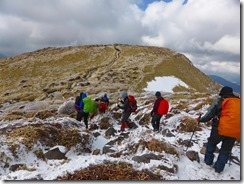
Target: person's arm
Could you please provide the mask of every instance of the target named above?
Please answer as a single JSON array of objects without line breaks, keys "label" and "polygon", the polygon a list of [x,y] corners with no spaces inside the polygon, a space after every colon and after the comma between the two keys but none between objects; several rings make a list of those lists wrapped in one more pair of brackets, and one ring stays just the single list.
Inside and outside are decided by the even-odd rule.
[{"label": "person's arm", "polygon": [[221,99],[217,99],[219,100],[214,101],[208,109],[207,113],[203,116],[201,117],[200,122],[207,122],[211,120],[213,118],[218,115],[219,106],[221,102]]},{"label": "person's arm", "polygon": [[121,105],[117,106],[125,111],[127,111],[129,107],[129,100],[127,97],[123,102],[123,106],[119,106]]},{"label": "person's arm", "polygon": [[161,98],[157,98],[154,103],[154,105],[152,111],[151,110],[151,115],[159,113],[158,112],[158,108],[160,104],[160,101],[163,99]]}]

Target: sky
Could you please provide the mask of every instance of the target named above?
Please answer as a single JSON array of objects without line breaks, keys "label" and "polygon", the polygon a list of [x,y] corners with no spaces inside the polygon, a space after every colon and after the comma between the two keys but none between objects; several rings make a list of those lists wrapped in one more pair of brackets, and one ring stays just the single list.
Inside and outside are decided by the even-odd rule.
[{"label": "sky", "polygon": [[60,47],[81,45],[102,44],[113,44],[117,43],[135,45],[166,47],[186,55],[193,63],[198,68],[206,74],[217,75],[234,82],[240,80],[240,1],[236,0],[213,0],[209,1],[203,0],[118,0],[51,0],[23,0],[19,1],[15,0],[0,0],[0,54],[7,56],[12,56],[48,47]]}]

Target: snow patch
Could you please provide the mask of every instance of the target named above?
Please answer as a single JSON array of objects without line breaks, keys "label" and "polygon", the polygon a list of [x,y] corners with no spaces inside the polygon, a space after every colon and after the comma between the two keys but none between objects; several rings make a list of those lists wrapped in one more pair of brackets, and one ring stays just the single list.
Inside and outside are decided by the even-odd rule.
[{"label": "snow patch", "polygon": [[173,76],[167,76],[165,77],[156,77],[155,80],[153,80],[149,82],[147,82],[147,87],[143,89],[146,91],[161,91],[168,92],[172,93],[173,92],[173,88],[177,86],[182,86],[188,88],[190,87],[185,83],[179,79]]}]

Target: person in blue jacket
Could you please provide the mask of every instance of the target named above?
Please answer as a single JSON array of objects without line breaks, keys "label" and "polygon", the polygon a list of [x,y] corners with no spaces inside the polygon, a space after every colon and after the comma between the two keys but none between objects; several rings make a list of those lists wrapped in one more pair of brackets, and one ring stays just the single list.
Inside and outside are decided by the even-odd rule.
[{"label": "person in blue jacket", "polygon": [[[89,113],[84,112],[84,104],[83,99],[87,97],[87,94],[82,92],[81,91],[79,98],[80,96],[79,100],[79,104],[78,102],[75,104],[75,108],[78,114],[77,115],[77,121],[81,121],[82,119],[83,118],[84,118],[84,122],[86,126],[87,130],[88,128],[88,121]],[[77,100],[78,101],[78,97]]]}]

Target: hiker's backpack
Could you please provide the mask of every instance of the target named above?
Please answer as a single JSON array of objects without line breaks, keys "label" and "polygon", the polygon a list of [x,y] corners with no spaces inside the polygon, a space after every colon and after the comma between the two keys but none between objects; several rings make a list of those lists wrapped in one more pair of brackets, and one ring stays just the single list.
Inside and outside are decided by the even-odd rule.
[{"label": "hiker's backpack", "polygon": [[169,108],[169,104],[167,100],[166,99],[162,99],[160,102],[158,109],[158,114],[161,115],[166,115],[168,112]]},{"label": "hiker's backpack", "polygon": [[130,105],[129,110],[131,112],[135,112],[137,109],[137,102],[135,98],[133,97],[135,96],[130,95],[128,96],[129,102],[129,107]]},{"label": "hiker's backpack", "polygon": [[80,96],[77,96],[75,100],[75,105],[74,105],[77,112],[80,112],[81,111],[80,104],[81,99]]},{"label": "hiker's backpack", "polygon": [[107,96],[105,94],[101,99],[102,101],[108,104],[109,100]]},{"label": "hiker's backpack", "polygon": [[231,98],[226,98],[222,103],[222,108],[219,121],[218,132],[221,136],[222,135],[234,138],[240,138],[240,98],[236,98],[235,97]]},{"label": "hiker's backpack", "polygon": [[93,112],[94,108],[94,105],[91,98],[89,97],[84,97],[86,98],[82,98],[84,99],[82,100],[84,104],[84,106],[83,110],[85,113],[89,113]]}]

